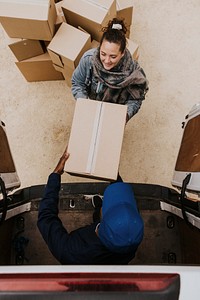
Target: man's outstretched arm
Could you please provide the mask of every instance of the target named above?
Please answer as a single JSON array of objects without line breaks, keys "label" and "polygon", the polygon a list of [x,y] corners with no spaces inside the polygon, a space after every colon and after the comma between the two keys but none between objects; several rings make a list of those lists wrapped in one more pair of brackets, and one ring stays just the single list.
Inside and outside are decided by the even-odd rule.
[{"label": "man's outstretched arm", "polygon": [[64,247],[60,247],[60,243],[63,239],[64,236],[66,240],[68,234],[66,230],[63,226],[61,221],[58,216],[59,209],[58,211],[59,194],[61,183],[61,176],[63,173],[64,166],[66,161],[69,157],[69,152],[68,154],[66,149],[60,159],[53,172],[49,175],[46,187],[45,188],[44,195],[40,203],[39,208],[37,225],[43,238],[44,239],[53,255],[59,260],[61,255],[61,249]]}]

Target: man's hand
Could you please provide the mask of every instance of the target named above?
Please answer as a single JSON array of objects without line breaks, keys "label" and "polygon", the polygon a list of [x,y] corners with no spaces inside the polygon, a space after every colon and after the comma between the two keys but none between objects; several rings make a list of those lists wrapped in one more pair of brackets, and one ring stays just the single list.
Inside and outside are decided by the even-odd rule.
[{"label": "man's hand", "polygon": [[69,157],[70,154],[67,152],[67,147],[60,159],[56,167],[53,172],[58,174],[62,175],[64,171],[64,167],[65,163]]}]

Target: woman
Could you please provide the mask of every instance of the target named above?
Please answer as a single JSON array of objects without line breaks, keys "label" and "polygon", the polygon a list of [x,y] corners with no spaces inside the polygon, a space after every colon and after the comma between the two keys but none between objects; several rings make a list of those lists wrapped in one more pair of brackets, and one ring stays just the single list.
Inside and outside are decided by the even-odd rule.
[{"label": "woman", "polygon": [[113,20],[109,21],[107,26],[102,29],[103,33],[99,47],[94,49],[91,49],[85,52],[73,74],[72,79],[72,93],[75,99],[82,98],[90,98],[90,99],[127,105],[127,121],[137,113],[141,106],[142,102],[145,98],[145,95],[148,89],[148,83],[143,69],[139,66],[138,62],[133,60],[129,51],[126,47],[126,36],[125,36],[127,29],[123,20],[115,18]]}]

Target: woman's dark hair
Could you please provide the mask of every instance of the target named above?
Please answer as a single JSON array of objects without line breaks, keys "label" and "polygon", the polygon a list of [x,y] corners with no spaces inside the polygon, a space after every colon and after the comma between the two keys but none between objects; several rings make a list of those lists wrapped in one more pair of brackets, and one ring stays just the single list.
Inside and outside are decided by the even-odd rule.
[{"label": "woman's dark hair", "polygon": [[102,36],[100,42],[100,47],[102,43],[105,40],[111,43],[115,43],[119,45],[121,53],[122,53],[125,51],[126,45],[126,38],[125,33],[126,35],[127,30],[126,26],[124,22],[124,19],[114,18],[108,22],[107,26],[102,28],[103,35]]}]

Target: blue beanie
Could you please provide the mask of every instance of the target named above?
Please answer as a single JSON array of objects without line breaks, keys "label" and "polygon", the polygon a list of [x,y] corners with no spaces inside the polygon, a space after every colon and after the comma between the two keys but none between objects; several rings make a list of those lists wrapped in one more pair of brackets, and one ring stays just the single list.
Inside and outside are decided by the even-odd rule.
[{"label": "blue beanie", "polygon": [[98,231],[98,235],[101,241],[110,251],[120,253],[124,253],[132,251],[134,249],[136,249],[141,242],[143,238],[144,228],[144,224],[142,219],[138,211],[132,187],[129,183],[120,182],[116,182],[109,185],[104,192],[102,210],[102,219],[99,226]]}]

